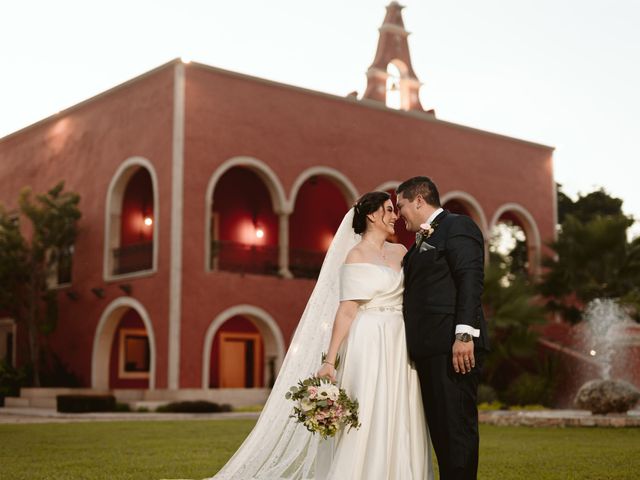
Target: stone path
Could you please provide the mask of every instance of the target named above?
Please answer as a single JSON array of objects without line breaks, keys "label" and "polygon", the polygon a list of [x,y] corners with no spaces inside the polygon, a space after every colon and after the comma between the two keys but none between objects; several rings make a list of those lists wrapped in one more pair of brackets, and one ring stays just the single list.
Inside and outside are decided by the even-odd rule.
[{"label": "stone path", "polygon": [[592,415],[589,411],[581,410],[550,410],[528,411],[483,411],[479,413],[480,423],[501,426],[561,427],[640,427],[640,410],[633,410],[625,414]]},{"label": "stone path", "polygon": [[[260,413],[254,412],[202,413],[197,414],[181,413],[121,413],[117,412],[76,414],[60,413],[50,409],[8,407],[10,408],[0,408],[0,424],[61,423],[79,422],[140,421],[211,420],[238,419],[257,419]],[[640,427],[640,410],[632,410],[628,414],[592,415],[588,411],[578,410],[505,411],[504,411],[480,411],[479,418],[481,423],[500,426],[564,427]]]},{"label": "stone path", "polygon": [[259,413],[254,412],[201,413],[160,413],[118,412],[77,414],[65,413],[60,413],[52,409],[7,407],[8,408],[0,408],[0,424],[56,423],[107,421],[156,421],[179,420],[207,420],[238,419],[258,419]]}]

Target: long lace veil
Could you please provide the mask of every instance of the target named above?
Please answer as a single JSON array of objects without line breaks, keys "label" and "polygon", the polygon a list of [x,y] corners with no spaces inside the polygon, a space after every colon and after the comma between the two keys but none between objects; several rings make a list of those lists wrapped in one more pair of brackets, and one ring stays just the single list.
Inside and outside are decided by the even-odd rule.
[{"label": "long lace veil", "polygon": [[293,405],[284,395],[290,387],[319,369],[322,354],[328,347],[335,315],[339,304],[339,270],[351,248],[360,240],[360,236],[354,233],[352,226],[354,213],[352,207],[342,221],[327,252],[316,284],[300,320],[270,395],[254,429],[226,465],[212,478],[216,480],[251,480],[314,479],[319,436],[313,435],[290,417]]}]

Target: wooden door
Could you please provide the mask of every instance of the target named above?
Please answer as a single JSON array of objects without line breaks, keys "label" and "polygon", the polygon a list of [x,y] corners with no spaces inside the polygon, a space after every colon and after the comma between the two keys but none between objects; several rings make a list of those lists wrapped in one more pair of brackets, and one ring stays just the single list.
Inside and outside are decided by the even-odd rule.
[{"label": "wooden door", "polygon": [[249,388],[260,386],[262,382],[260,380],[262,374],[259,370],[261,351],[259,334],[222,332],[220,335],[220,347],[219,370],[220,388]]}]

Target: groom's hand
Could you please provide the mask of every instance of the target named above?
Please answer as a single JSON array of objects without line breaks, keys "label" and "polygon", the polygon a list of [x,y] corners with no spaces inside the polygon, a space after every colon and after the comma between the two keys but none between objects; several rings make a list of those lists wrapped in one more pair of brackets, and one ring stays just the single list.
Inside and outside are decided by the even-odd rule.
[{"label": "groom's hand", "polygon": [[460,373],[465,374],[471,371],[471,369],[475,367],[474,348],[474,341],[464,342],[456,339],[453,345],[452,356],[453,367],[456,373]]}]

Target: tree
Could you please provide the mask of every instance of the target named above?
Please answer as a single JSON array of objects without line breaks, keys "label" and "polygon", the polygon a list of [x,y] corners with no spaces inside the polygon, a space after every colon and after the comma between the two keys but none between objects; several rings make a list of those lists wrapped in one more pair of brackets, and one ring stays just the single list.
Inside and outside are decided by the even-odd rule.
[{"label": "tree", "polygon": [[561,184],[557,184],[558,214],[558,221],[561,226],[569,215],[573,216],[582,222],[588,222],[600,216],[620,216],[624,215],[622,208],[623,200],[610,195],[602,188],[584,195],[580,194],[578,198],[575,202],[561,191]]},{"label": "tree", "polygon": [[498,391],[503,391],[508,385],[508,381],[529,370],[535,370],[535,360],[537,356],[537,343],[538,335],[534,326],[545,322],[544,309],[537,301],[535,291],[526,276],[509,272],[510,262],[501,256],[492,253],[485,275],[483,302],[488,319],[489,337],[491,341],[491,349],[485,362],[485,377],[488,383]]},{"label": "tree", "polygon": [[559,204],[561,223],[557,240],[550,245],[556,256],[544,258],[543,264],[546,268],[539,286],[540,293],[548,299],[547,307],[551,310],[561,312],[566,320],[575,323],[580,321],[583,306],[595,298],[616,298],[634,308],[636,315],[640,308],[640,241],[628,242],[627,231],[634,221],[622,213],[622,200],[609,196],[602,188],[579,198],[575,203],[559,192]]},{"label": "tree", "polygon": [[[33,370],[34,386],[40,386],[40,376],[42,364],[41,352],[43,339],[54,330],[57,322],[57,295],[50,282],[50,278],[55,275],[60,262],[67,259],[77,236],[77,223],[81,215],[78,205],[80,200],[79,194],[64,191],[64,182],[60,182],[45,194],[34,196],[29,188],[22,189],[18,200],[19,212],[10,212],[0,205],[0,311],[4,311],[13,317],[17,322],[25,325],[28,336],[29,355]],[[26,218],[30,224],[23,227],[20,223],[20,218]]]}]

